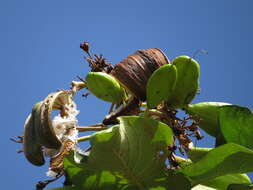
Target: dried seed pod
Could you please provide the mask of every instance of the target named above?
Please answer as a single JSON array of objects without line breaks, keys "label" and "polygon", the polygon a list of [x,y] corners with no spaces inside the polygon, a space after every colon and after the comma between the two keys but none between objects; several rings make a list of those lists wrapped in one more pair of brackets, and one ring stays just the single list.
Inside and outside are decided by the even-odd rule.
[{"label": "dried seed pod", "polygon": [[[27,160],[34,165],[39,166],[43,165],[45,162],[41,145],[38,142],[36,136],[36,134],[34,122],[34,113],[32,112],[27,118],[25,122],[24,128],[24,132],[23,145],[24,154]],[[38,106],[37,103],[34,107]]]},{"label": "dried seed pod", "polygon": [[177,77],[177,70],[175,66],[171,64],[166,64],[157,69],[151,76],[148,81],[147,86],[147,104],[149,108],[153,108],[167,99],[169,95],[174,89],[176,83]]},{"label": "dried seed pod", "polygon": [[39,143],[42,147],[43,143],[43,140],[46,138],[42,136],[43,132],[43,129],[41,121],[41,107],[43,103],[43,101],[36,103],[35,106],[34,105],[32,111],[34,123],[34,127],[36,138],[37,143]]},{"label": "dried seed pod", "polygon": [[153,48],[154,49],[140,50],[136,51],[136,52],[120,62],[120,63],[116,64],[114,68],[110,73],[113,76],[129,91],[136,97],[143,101],[147,100],[146,99],[146,88],[147,82],[149,78],[154,71],[161,66],[165,64],[168,64],[169,62],[165,54],[159,49]]},{"label": "dried seed pod", "polygon": [[57,109],[61,111],[60,113],[62,117],[66,116],[66,109],[65,105],[71,104],[72,100],[71,97],[71,93],[68,91],[60,91],[58,92],[52,93],[47,96],[47,97],[43,102],[40,108],[40,112],[41,126],[40,124],[41,129],[39,135],[38,133],[40,139],[41,145],[45,146],[47,148],[51,148],[56,149],[60,148],[62,143],[61,142],[56,135],[52,125],[51,114],[52,110]]},{"label": "dried seed pod", "polygon": [[173,92],[168,98],[167,103],[168,107],[172,109],[183,108],[186,104],[190,103],[195,96],[199,88],[199,81],[200,69],[199,65],[197,61],[187,56],[180,56],[175,58],[172,62],[172,64],[176,66],[177,70],[177,80],[176,85]]},{"label": "dried seed pod", "polygon": [[89,72],[86,77],[86,81],[89,91],[91,92],[97,97],[105,101],[106,101],[118,104],[121,102],[124,96],[124,90],[116,79],[108,74],[107,74],[103,72]]}]

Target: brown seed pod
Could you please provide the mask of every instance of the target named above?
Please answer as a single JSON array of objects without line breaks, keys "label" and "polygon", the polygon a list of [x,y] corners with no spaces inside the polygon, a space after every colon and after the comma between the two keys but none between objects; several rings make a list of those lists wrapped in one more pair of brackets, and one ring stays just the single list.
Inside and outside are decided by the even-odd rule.
[{"label": "brown seed pod", "polygon": [[56,109],[60,110],[60,113],[62,117],[66,116],[66,109],[65,105],[70,104],[71,104],[72,100],[71,97],[71,93],[68,91],[60,91],[53,93],[49,94],[43,102],[40,108],[40,113],[41,123],[40,128],[41,126],[39,137],[41,145],[46,147],[47,148],[57,149],[61,147],[61,142],[56,135],[54,130],[52,124],[51,116],[52,110]]},{"label": "brown seed pod", "polygon": [[146,88],[147,82],[149,78],[154,71],[161,66],[165,64],[169,64],[169,61],[165,54],[159,49],[155,48],[150,48],[152,49],[140,50],[136,51],[136,52],[120,62],[114,66],[114,69],[109,73],[113,76],[128,90],[136,97],[143,101],[147,100],[146,99]]}]

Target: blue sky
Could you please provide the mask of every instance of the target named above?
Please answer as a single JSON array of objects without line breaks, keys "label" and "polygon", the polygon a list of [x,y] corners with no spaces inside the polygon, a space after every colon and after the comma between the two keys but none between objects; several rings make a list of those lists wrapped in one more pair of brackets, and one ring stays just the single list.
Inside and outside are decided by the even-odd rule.
[{"label": "blue sky", "polygon": [[[208,101],[224,101],[253,108],[252,74],[253,66],[251,62],[253,37],[253,14],[252,9],[253,1],[249,0],[240,1],[236,0],[231,1],[219,0],[206,1],[200,0],[156,0],[101,1],[95,0],[91,1],[77,0],[73,1],[59,0],[50,1],[46,0],[41,1],[27,0],[1,0],[0,5],[0,54],[2,90],[1,97],[3,105],[1,121],[2,125],[1,140],[2,153],[0,158],[1,164],[1,189],[32,189],[38,180],[46,179],[45,173],[48,167],[36,167],[31,165],[25,160],[23,155],[15,152],[20,146],[9,141],[9,138],[21,134],[23,130],[23,122],[31,110],[32,105],[47,96],[48,93],[64,88],[69,88],[69,83],[74,80],[76,75],[84,76],[88,71],[87,63],[83,59],[83,53],[79,48],[79,43],[83,41],[90,41],[93,53],[102,53],[111,63],[115,64],[138,49],[153,48],[160,48],[166,53],[170,60],[179,55],[187,55],[192,56],[197,49],[204,49],[208,51],[208,55],[198,54],[197,58],[201,66],[201,93],[193,102]],[[90,96],[86,99],[81,98],[80,94],[76,99],[80,113],[78,117],[80,124],[87,125],[99,122],[107,112],[109,104]],[[212,138],[205,141],[199,145],[211,147],[214,143]],[[59,182],[51,185],[50,187],[59,186]]]}]

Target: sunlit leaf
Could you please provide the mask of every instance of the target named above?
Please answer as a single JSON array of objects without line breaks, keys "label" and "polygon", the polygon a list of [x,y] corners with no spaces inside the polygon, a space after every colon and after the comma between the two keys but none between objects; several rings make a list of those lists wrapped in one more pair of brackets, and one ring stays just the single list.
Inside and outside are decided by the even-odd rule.
[{"label": "sunlit leaf", "polygon": [[188,157],[194,162],[196,162],[200,160],[211,150],[213,149],[211,148],[206,148],[195,147],[191,148],[188,152]]},{"label": "sunlit leaf", "polygon": [[217,137],[220,133],[219,118],[218,120],[219,114],[219,108],[220,108],[226,105],[230,105],[228,103],[220,102],[199,102],[201,103],[194,104],[190,104],[185,107],[186,112],[192,116],[195,120],[199,120],[199,127],[205,131],[207,133],[212,136]]},{"label": "sunlit leaf", "polygon": [[207,180],[213,179],[216,177],[237,173],[245,173],[253,171],[253,152],[249,149],[239,145],[233,143],[229,143],[218,147],[211,150],[197,162],[190,165],[181,170],[182,172],[196,182],[201,183]]},{"label": "sunlit leaf", "polygon": [[[229,184],[235,183],[240,184],[247,183],[251,183],[250,179],[249,178],[246,174],[227,174],[229,175],[220,176],[202,183],[202,185],[203,185],[217,189],[222,189],[222,190],[227,188]],[[189,158],[194,162],[196,162],[202,159],[208,152],[212,150],[212,148],[205,148],[193,147],[188,153]]]},{"label": "sunlit leaf", "polygon": [[250,179],[249,178],[246,174],[229,174],[227,175],[218,177],[214,179],[207,181],[201,184],[203,185],[214,188],[219,189],[225,190],[230,184],[236,183],[238,184],[251,183]]},{"label": "sunlit leaf", "polygon": [[227,142],[231,142],[236,143],[251,149],[253,148],[253,115],[250,109],[243,107],[232,105],[228,106],[225,106],[221,108],[220,107],[219,114],[220,127],[224,137]]},{"label": "sunlit leaf", "polygon": [[92,148],[87,161],[80,164],[74,162],[72,158],[65,159],[64,165],[66,170],[69,175],[71,181],[77,186],[81,188],[94,189],[117,189],[121,188],[126,189],[145,189],[148,187],[155,187],[155,179],[164,178],[166,166],[165,161],[168,151],[167,146],[171,144],[173,140],[173,134],[171,129],[165,124],[150,118],[131,116],[126,117],[120,117],[120,126],[115,126],[103,131],[98,132],[94,134],[91,140]]}]

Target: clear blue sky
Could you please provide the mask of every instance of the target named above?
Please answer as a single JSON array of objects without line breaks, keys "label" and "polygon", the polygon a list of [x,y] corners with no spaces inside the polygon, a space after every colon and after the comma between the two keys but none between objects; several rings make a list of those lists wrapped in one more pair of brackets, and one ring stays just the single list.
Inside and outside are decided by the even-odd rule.
[{"label": "clear blue sky", "polygon": [[[0,169],[1,189],[8,189],[12,190],[21,189],[32,190],[36,182],[46,178],[45,174],[47,167],[36,167],[31,165],[25,160],[23,155],[15,152],[20,146],[9,141],[9,137],[20,135],[23,130],[23,124],[34,103],[41,100],[49,93],[62,88],[69,88],[69,83],[74,80],[76,75],[84,76],[88,71],[87,63],[82,60],[83,53],[79,48],[79,42],[86,41],[91,42],[93,53],[103,53],[108,60],[114,64],[138,49],[150,48],[154,47],[162,49],[170,59],[183,54],[192,56],[197,49],[208,49],[209,55],[201,55],[197,57],[201,65],[201,94],[193,101],[223,101],[246,106],[253,108],[252,74],[253,66],[251,58],[253,51],[253,14],[252,10],[253,0],[238,1],[214,0],[207,1],[199,0],[160,0],[154,1],[148,0],[108,1],[89,0],[91,1],[79,0],[70,1],[62,0],[45,0],[41,1],[27,0],[1,0],[0,5],[0,47],[1,79],[2,83],[1,98],[3,106],[1,110],[1,146]],[[84,100],[80,95],[76,99],[80,111],[79,118],[79,124],[86,125],[100,122],[110,105],[91,96]],[[208,143],[199,143],[203,146],[213,146],[213,139],[208,139]],[[60,185],[60,183],[54,183],[51,187]]]}]

